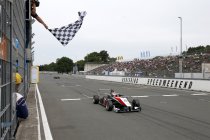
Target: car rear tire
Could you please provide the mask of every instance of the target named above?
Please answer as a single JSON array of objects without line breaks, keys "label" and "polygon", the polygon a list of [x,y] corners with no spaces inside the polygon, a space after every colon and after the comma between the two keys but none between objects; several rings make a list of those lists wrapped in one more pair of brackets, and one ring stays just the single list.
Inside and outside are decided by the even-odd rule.
[{"label": "car rear tire", "polygon": [[98,104],[99,102],[99,96],[98,95],[94,95],[93,98],[93,102],[94,104]]},{"label": "car rear tire", "polygon": [[139,111],[141,111],[141,107],[139,101],[140,100],[134,99],[133,98],[132,105],[133,109],[135,108],[133,107],[138,107],[139,109]]},{"label": "car rear tire", "polygon": [[105,107],[107,111],[112,111],[113,107],[113,103],[109,100],[108,100]]}]

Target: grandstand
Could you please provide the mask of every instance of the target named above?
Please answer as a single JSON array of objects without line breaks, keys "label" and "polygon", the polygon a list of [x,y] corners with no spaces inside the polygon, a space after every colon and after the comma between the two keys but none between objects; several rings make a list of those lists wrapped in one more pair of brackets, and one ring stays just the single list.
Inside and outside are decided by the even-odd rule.
[{"label": "grandstand", "polygon": [[[122,62],[117,62],[100,66],[87,72],[87,74],[100,75],[110,75],[110,73],[114,71],[116,72],[116,70],[121,72],[124,71],[126,77],[127,76],[131,76],[152,77],[158,77],[171,78],[175,78],[175,73],[179,73],[179,58],[180,56],[176,55],[178,56],[165,56],[167,57],[159,56],[155,57],[151,59],[146,59],[140,60],[136,59],[132,61]],[[210,54],[194,54],[192,55],[184,55],[183,58],[183,73],[202,73],[202,64],[205,63],[210,63]]]}]

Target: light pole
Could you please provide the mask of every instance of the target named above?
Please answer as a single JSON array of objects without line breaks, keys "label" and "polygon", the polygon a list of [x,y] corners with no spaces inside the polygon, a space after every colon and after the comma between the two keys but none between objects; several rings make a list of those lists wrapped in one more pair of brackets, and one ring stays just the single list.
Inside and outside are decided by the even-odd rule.
[{"label": "light pole", "polygon": [[182,17],[178,17],[180,20],[180,51],[179,64],[179,73],[182,73],[182,64],[183,60],[182,55]]},{"label": "light pole", "polygon": [[178,17],[180,20],[180,54],[182,57],[182,17]]}]

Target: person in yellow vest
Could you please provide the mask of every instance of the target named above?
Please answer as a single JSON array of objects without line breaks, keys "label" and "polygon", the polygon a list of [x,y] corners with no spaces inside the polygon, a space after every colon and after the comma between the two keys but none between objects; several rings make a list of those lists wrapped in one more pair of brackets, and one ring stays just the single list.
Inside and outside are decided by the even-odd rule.
[{"label": "person in yellow vest", "polygon": [[18,73],[16,73],[15,78],[15,83],[16,87],[15,85],[16,90],[15,94],[16,98],[16,114],[19,121],[22,121],[23,119],[27,119],[28,115],[29,115],[28,111],[27,102],[26,104],[26,99],[19,93],[18,92],[19,87],[20,85],[23,81],[23,80],[22,76]]},{"label": "person in yellow vest", "polygon": [[18,91],[19,86],[23,81],[22,76],[18,73],[16,73],[15,78],[16,78],[15,81],[16,87],[15,85],[16,91],[17,93]]}]

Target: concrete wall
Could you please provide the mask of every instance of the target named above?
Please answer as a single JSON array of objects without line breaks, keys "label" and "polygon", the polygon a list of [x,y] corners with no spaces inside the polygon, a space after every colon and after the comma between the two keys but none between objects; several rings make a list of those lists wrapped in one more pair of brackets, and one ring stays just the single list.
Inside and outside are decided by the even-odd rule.
[{"label": "concrete wall", "polygon": [[175,73],[175,78],[179,78],[192,79],[210,79],[210,73]]},{"label": "concrete wall", "polygon": [[210,63],[202,63],[202,72],[200,73],[175,73],[175,78],[179,78],[194,79],[210,79]]},{"label": "concrete wall", "polygon": [[210,92],[210,80],[194,80],[176,79],[172,79],[154,78],[147,78],[129,77],[123,77],[105,76],[93,76],[87,75],[86,78],[90,79],[101,80],[117,82],[128,83],[133,84],[137,84],[144,85],[161,87],[179,89],[192,90],[201,91],[205,91]]},{"label": "concrete wall", "polygon": [[210,79],[210,72],[206,73],[208,72],[204,73],[204,79]]}]

